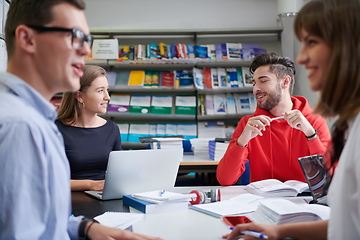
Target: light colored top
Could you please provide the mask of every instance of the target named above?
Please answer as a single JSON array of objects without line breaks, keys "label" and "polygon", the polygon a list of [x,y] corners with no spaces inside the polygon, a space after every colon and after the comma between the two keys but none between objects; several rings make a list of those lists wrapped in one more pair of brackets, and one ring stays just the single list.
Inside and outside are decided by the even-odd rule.
[{"label": "light colored top", "polygon": [[71,213],[70,196],[70,174],[69,165],[65,154],[62,136],[54,123],[57,114],[54,107],[29,85],[14,75],[7,73],[0,73],[0,194],[0,239],[70,239],[78,239],[77,230],[81,218],[69,217]]},{"label": "light colored top", "polygon": [[349,134],[344,148],[340,157],[338,167],[336,171],[329,190],[328,197],[329,204],[331,208],[331,212],[328,230],[328,240],[347,239],[360,239],[360,152],[359,148],[360,136],[360,114],[358,114],[354,121],[349,124]]}]

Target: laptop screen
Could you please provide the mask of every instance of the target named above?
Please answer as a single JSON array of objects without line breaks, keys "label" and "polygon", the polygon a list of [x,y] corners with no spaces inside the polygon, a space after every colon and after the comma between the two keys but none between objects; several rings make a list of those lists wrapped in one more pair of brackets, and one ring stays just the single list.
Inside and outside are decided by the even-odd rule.
[{"label": "laptop screen", "polygon": [[314,155],[298,158],[301,167],[305,177],[309,186],[310,191],[315,201],[321,197],[325,196],[326,194],[325,188],[327,179],[327,171],[323,157],[321,154],[317,154],[319,155]]}]

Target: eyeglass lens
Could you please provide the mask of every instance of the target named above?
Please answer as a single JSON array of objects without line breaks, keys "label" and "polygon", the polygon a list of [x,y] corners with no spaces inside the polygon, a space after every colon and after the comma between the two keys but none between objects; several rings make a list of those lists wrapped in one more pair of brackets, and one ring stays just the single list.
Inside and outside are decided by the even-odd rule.
[{"label": "eyeglass lens", "polygon": [[80,50],[83,46],[85,41],[87,42],[90,48],[91,48],[92,44],[92,40],[93,40],[91,35],[85,35],[85,33],[78,29],[73,29],[72,36],[72,45],[76,50]]}]

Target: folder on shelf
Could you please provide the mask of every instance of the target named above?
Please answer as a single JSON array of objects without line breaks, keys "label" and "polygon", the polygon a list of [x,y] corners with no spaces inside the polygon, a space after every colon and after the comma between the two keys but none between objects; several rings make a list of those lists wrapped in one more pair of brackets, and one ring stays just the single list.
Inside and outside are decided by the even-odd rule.
[{"label": "folder on shelf", "polygon": [[109,71],[105,74],[107,75],[108,83],[109,86],[114,86],[116,83],[116,79],[117,75],[116,72],[111,72]]},{"label": "folder on shelf", "polygon": [[116,112],[125,113],[129,111],[130,95],[124,95],[116,94],[112,94],[109,102],[108,109],[109,112]]},{"label": "folder on shelf", "polygon": [[157,123],[156,136],[163,136],[165,135],[165,131],[166,125],[163,123],[159,123],[158,125]]},{"label": "folder on shelf", "polygon": [[156,136],[157,126],[157,124],[150,124],[149,127],[149,137]]},{"label": "folder on shelf", "polygon": [[214,94],[213,97],[214,104],[214,108],[215,114],[227,114],[227,110],[226,99],[225,94]]},{"label": "folder on shelf", "polygon": [[124,142],[128,141],[129,127],[130,124],[126,123],[117,123],[118,128],[119,126],[120,132],[121,141]]},{"label": "folder on shelf", "polygon": [[236,104],[237,113],[240,114],[247,114],[252,113],[250,102],[250,99],[248,93],[234,93],[234,97]]},{"label": "folder on shelf", "polygon": [[177,124],[167,123],[165,125],[165,135],[168,136],[173,136],[177,135]]},{"label": "folder on shelf", "polygon": [[171,96],[152,96],[151,105],[151,113],[156,114],[171,114],[172,112],[173,97]]},{"label": "folder on shelf", "polygon": [[162,71],[161,73],[160,71],[160,84],[158,84],[162,87],[167,87],[174,88],[175,86],[175,74],[172,72],[166,72]]},{"label": "folder on shelf", "polygon": [[149,135],[149,131],[150,125],[148,124],[131,124],[129,128],[128,141],[131,142],[140,142],[140,137],[148,137]]},{"label": "folder on shelf", "polygon": [[115,85],[119,85],[126,86],[128,85],[129,79],[130,71],[119,71],[118,73],[117,71]]},{"label": "folder on shelf", "polygon": [[250,74],[249,69],[248,67],[242,67],[243,81],[245,87],[252,87],[253,81],[253,76]]},{"label": "folder on shelf", "polygon": [[191,139],[196,138],[197,134],[197,124],[195,123],[187,123],[189,124],[184,123],[182,124],[177,124],[177,134],[182,136],[187,140]]},{"label": "folder on shelf", "polygon": [[230,114],[234,114],[238,113],[236,111],[236,105],[234,97],[232,93],[228,93],[227,92],[226,97],[227,113]]},{"label": "folder on shelf", "polygon": [[131,71],[129,76],[128,85],[131,86],[143,86],[145,77],[145,71]]},{"label": "folder on shelf", "polygon": [[175,114],[190,115],[195,115],[196,113],[196,97],[194,96],[176,96],[175,105]]},{"label": "folder on shelf", "polygon": [[147,114],[150,112],[151,96],[145,95],[132,95],[131,98],[129,108],[129,112],[132,113],[138,113]]}]

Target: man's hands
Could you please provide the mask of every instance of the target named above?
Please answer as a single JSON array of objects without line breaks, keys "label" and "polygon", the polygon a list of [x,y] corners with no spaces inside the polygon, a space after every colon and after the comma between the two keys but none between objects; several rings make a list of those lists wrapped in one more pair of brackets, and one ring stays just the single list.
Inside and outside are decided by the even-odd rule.
[{"label": "man's hands", "polygon": [[315,129],[313,127],[299,110],[291,110],[293,111],[286,112],[284,116],[284,119],[287,120],[288,124],[292,127],[301,131],[306,135],[304,136],[310,136],[314,134],[315,133]]},{"label": "man's hands", "polygon": [[[249,118],[247,123],[243,131],[237,140],[237,144],[242,147],[245,147],[251,139],[259,135],[261,136],[263,135],[262,131],[265,131],[267,126],[271,125],[271,118],[264,115],[260,115]],[[314,134],[315,130],[309,122],[299,110],[292,110],[288,112],[285,112],[284,116],[284,120],[286,120],[291,127],[299,130],[303,132],[306,136],[310,136]],[[308,140],[312,140],[312,138]]]},{"label": "man's hands", "polygon": [[245,147],[250,140],[255,137],[259,135],[261,136],[263,135],[261,131],[265,131],[265,127],[270,125],[271,119],[270,121],[270,117],[263,115],[258,115],[260,116],[256,116],[249,118],[247,123],[242,133],[238,139],[237,144],[242,147]]}]

